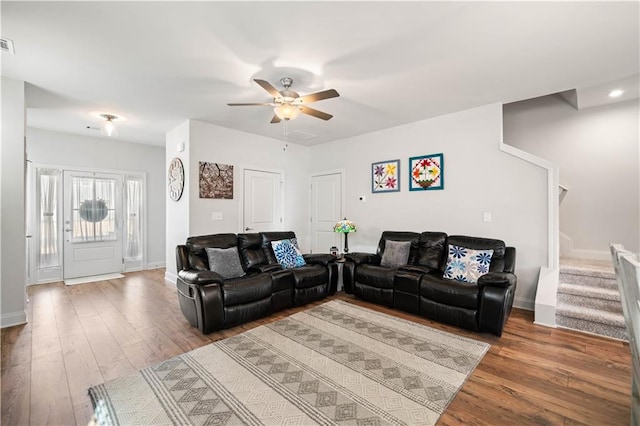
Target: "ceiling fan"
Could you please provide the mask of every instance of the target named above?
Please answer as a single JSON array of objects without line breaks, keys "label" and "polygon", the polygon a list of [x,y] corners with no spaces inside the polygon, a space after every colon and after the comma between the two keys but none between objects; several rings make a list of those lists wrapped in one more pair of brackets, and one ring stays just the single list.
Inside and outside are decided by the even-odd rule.
[{"label": "ceiling fan", "polygon": [[294,79],[287,76],[279,80],[285,90],[279,91],[271,84],[265,80],[257,79],[253,80],[273,97],[273,102],[263,103],[228,103],[229,106],[270,106],[274,107],[274,115],[270,123],[278,123],[282,120],[290,120],[296,118],[301,113],[325,120],[331,119],[333,115],[306,106],[305,104],[331,98],[338,97],[339,93],[333,89],[326,90],[301,96],[290,89]]}]

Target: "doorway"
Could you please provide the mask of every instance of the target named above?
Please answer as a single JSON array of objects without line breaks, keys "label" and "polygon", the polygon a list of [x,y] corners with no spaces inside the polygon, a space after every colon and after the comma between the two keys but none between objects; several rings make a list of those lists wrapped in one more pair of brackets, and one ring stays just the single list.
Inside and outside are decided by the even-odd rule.
[{"label": "doorway", "polygon": [[242,228],[244,232],[259,232],[278,231],[282,230],[284,225],[283,210],[283,190],[284,180],[282,172],[250,169],[244,169],[243,174],[243,224]]},{"label": "doorway", "polygon": [[340,234],[333,231],[334,225],[342,218],[343,210],[343,172],[328,172],[311,176],[311,253],[328,253],[331,246],[340,247]]}]

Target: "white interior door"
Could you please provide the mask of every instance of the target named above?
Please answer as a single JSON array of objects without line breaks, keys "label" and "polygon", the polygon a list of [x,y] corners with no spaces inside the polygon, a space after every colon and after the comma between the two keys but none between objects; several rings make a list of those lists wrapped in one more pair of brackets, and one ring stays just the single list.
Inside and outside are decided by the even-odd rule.
[{"label": "white interior door", "polygon": [[63,179],[64,185],[64,279],[118,272],[123,271],[122,230],[122,175],[113,174],[65,171]]},{"label": "white interior door", "polygon": [[341,234],[333,232],[333,228],[337,221],[341,219],[342,209],[342,173],[332,173],[330,174],[316,175],[312,176],[311,189],[311,245],[313,253],[328,253],[331,246],[336,246],[341,252],[340,245],[340,238]]},{"label": "white interior door", "polygon": [[283,225],[282,202],[282,196],[283,178],[281,173],[275,172],[257,170],[245,169],[243,177],[244,187],[243,192],[244,196],[243,229],[246,232],[254,232],[277,231],[282,230]]}]

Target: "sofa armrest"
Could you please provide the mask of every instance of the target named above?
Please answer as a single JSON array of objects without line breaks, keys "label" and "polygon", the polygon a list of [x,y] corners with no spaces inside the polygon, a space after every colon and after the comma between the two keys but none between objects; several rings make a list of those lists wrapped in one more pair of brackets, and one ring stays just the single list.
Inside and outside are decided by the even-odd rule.
[{"label": "sofa armrest", "polygon": [[351,253],[345,254],[345,258],[351,261],[357,265],[362,264],[366,264],[379,265],[381,261],[381,257],[375,254],[367,253],[361,253],[355,252],[357,253]]},{"label": "sofa armrest", "polygon": [[477,283],[479,287],[490,286],[501,287],[506,288],[504,287],[516,286],[517,278],[515,274],[504,272],[490,272],[486,274],[479,277]]},{"label": "sofa armrest", "polygon": [[272,272],[280,270],[282,270],[282,266],[280,264],[276,263],[269,263],[267,264],[263,264],[255,265],[249,268],[249,272],[256,272],[261,273]]},{"label": "sofa armrest", "polygon": [[504,272],[513,273],[514,273],[515,269],[516,254],[516,250],[515,247],[506,247],[505,250],[505,255],[504,259],[505,263]]},{"label": "sofa armrest", "polygon": [[330,263],[335,261],[336,257],[330,254],[326,253],[303,254],[303,256],[306,263],[313,264],[318,264],[326,266]]},{"label": "sofa armrest", "polygon": [[221,284],[224,282],[224,278],[219,274],[213,271],[205,270],[182,270],[178,272],[178,277],[182,279],[185,283],[190,284],[195,284],[202,285],[214,283]]}]

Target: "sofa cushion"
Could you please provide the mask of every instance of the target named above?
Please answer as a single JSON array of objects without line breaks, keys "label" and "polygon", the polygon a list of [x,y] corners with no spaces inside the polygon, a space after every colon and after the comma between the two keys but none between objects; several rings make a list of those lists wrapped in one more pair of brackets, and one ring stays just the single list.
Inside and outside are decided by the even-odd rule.
[{"label": "sofa cushion", "polygon": [[460,246],[450,245],[447,263],[443,277],[446,279],[451,279],[472,284],[476,284],[479,277],[489,272],[489,267],[494,250],[476,250]]},{"label": "sofa cushion", "polygon": [[411,246],[411,241],[396,241],[390,240],[386,241],[385,248],[380,265],[384,267],[396,268],[403,265],[407,265]]},{"label": "sofa cushion", "polygon": [[307,265],[300,251],[292,241],[287,239],[277,241],[272,241],[271,245],[277,261],[283,268],[297,268]]},{"label": "sofa cushion", "polygon": [[223,299],[225,307],[255,302],[259,300],[272,297],[272,281],[269,274],[258,274],[239,278],[227,280],[222,286]]},{"label": "sofa cushion", "polygon": [[251,233],[247,234],[238,234],[238,246],[241,257],[247,270],[259,265],[268,264],[267,258],[262,247],[262,238],[260,234],[256,233]]},{"label": "sofa cushion", "polygon": [[431,301],[446,305],[469,309],[478,309],[478,301],[479,287],[454,280],[445,279],[429,274],[422,276],[420,284],[420,292],[421,296]]},{"label": "sofa cushion", "polygon": [[295,281],[295,289],[308,288],[329,283],[329,273],[327,267],[320,265],[307,265],[300,268],[290,269],[293,273]]},{"label": "sofa cushion", "polygon": [[224,248],[206,247],[205,250],[207,254],[210,270],[216,272],[226,279],[240,277],[246,275],[241,265],[237,247],[235,247]]},{"label": "sofa cushion", "polygon": [[443,271],[447,256],[446,255],[446,242],[447,234],[442,232],[422,232],[418,242],[418,247],[417,256],[415,262],[418,265],[425,266],[431,269],[435,269]]},{"label": "sofa cushion", "polygon": [[363,264],[357,266],[355,273],[355,282],[378,288],[393,289],[394,277],[396,270],[395,268],[390,268],[372,265]]}]

